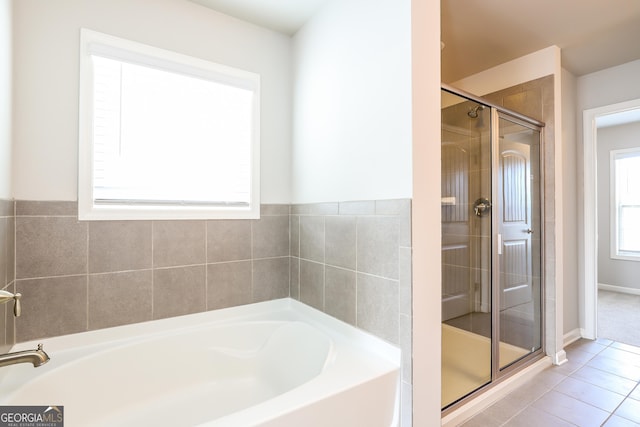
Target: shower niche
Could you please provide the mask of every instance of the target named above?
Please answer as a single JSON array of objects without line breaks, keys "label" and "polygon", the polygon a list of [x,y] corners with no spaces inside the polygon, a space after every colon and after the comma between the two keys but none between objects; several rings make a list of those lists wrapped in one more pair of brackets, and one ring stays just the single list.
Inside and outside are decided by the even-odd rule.
[{"label": "shower niche", "polygon": [[545,124],[443,85],[442,94],[441,175],[442,280],[442,409],[448,411],[542,355],[542,252],[541,131]]}]

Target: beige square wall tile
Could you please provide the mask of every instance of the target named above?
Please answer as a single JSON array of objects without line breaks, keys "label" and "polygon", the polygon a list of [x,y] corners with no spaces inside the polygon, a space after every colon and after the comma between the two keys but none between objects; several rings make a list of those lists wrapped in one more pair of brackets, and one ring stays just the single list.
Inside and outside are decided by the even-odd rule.
[{"label": "beige square wall tile", "polygon": [[329,266],[325,266],[325,312],[330,315],[350,324],[356,325],[356,272],[351,270],[342,269]]},{"label": "beige square wall tile", "polygon": [[210,310],[248,304],[252,302],[251,286],[252,272],[252,261],[238,261],[236,262],[231,262],[212,264],[207,265],[207,309]]},{"label": "beige square wall tile", "polygon": [[289,257],[280,257],[282,258],[259,259],[253,261],[253,302],[257,302],[289,297],[289,274],[290,270]]},{"label": "beige square wall tile", "polygon": [[153,315],[154,319],[170,317],[205,311],[206,307],[206,290],[205,265],[199,266],[179,267],[154,270],[153,295]]},{"label": "beige square wall tile", "polygon": [[81,274],[85,274],[87,270],[87,227],[85,223],[81,223],[72,217],[16,217],[16,275],[18,279]]},{"label": "beige square wall tile", "polygon": [[355,270],[356,266],[356,217],[350,216],[325,217],[325,263],[329,265]]},{"label": "beige square wall tile", "polygon": [[152,230],[151,221],[97,221],[89,223],[89,273],[97,273],[147,269],[152,268]]},{"label": "beige square wall tile", "polygon": [[251,220],[213,220],[207,222],[207,262],[213,263],[218,262],[245,260],[250,260],[252,255],[251,240]]},{"label": "beige square wall tile", "polygon": [[17,342],[22,342],[35,339],[70,334],[87,330],[87,275],[75,276],[55,277],[40,279],[18,280],[16,284],[16,290],[22,294],[21,304],[23,309],[20,317],[16,319]]},{"label": "beige square wall tile", "polygon": [[357,326],[370,332],[394,344],[399,345],[399,335],[398,282],[378,277],[362,274],[358,274],[357,279]]},{"label": "beige square wall tile", "polygon": [[89,275],[88,295],[89,313],[88,327],[90,330],[147,321],[152,319],[152,270],[147,270],[118,273],[109,273]]},{"label": "beige square wall tile", "polygon": [[253,259],[263,258],[280,257],[289,255],[289,215],[282,215],[280,216],[265,216],[258,220],[254,220],[252,226],[252,233]]},{"label": "beige square wall tile", "polygon": [[153,226],[153,263],[154,267],[164,267],[203,264],[206,262],[206,225],[205,221],[154,221]]},{"label": "beige square wall tile", "polygon": [[359,217],[357,225],[357,233],[358,238],[357,243],[357,271],[367,273],[392,279],[398,279],[399,275],[398,267],[399,255],[399,223],[397,217]]},{"label": "beige square wall tile", "polygon": [[300,262],[300,276],[299,280],[300,294],[300,301],[317,309],[324,310],[324,273],[325,265],[301,259]]}]

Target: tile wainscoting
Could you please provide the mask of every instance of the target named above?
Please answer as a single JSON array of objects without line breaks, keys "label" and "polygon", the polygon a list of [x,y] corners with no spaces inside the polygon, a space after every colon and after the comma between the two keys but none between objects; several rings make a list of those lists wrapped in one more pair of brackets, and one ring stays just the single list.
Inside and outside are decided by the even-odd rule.
[{"label": "tile wainscoting", "polygon": [[77,202],[51,201],[3,201],[0,205],[0,276],[3,286],[22,293],[22,316],[14,321],[9,305],[1,307],[0,317],[4,322],[2,341],[7,349],[14,343],[245,304],[289,296],[393,343],[402,349],[402,425],[411,425],[411,199],[291,205],[262,205],[260,220],[77,221]]},{"label": "tile wainscoting", "polygon": [[[15,235],[14,206],[14,202],[9,200],[0,200],[0,289],[15,293],[14,282],[14,268],[15,264],[14,259],[15,250],[14,239]],[[3,353],[8,351],[15,342],[14,328],[13,305],[9,303],[0,305],[0,352]]]}]

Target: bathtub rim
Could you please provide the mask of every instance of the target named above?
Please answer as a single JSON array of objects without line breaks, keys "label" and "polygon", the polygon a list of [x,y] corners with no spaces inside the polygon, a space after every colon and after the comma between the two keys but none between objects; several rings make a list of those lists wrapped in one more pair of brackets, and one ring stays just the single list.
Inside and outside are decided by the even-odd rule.
[{"label": "bathtub rim", "polygon": [[[63,360],[60,364],[72,363],[74,354],[79,350],[83,353],[115,348],[146,340],[160,339],[164,336],[168,336],[215,327],[255,321],[285,322],[298,321],[304,322],[328,334],[331,339],[358,352],[370,353],[374,356],[376,376],[370,378],[376,381],[392,376],[395,383],[395,397],[392,426],[398,425],[399,415],[401,352],[399,348],[368,332],[353,326],[291,298],[275,300],[193,314],[66,335],[21,343],[13,347],[12,351],[31,348],[43,341],[53,360],[58,354]],[[253,407],[250,412],[242,411],[237,414],[232,414],[230,419],[252,419],[263,412],[264,408],[278,409],[274,415],[281,414],[292,410],[291,401],[283,406],[281,395]],[[363,378],[345,388],[346,384],[336,388],[327,389],[324,385],[318,390],[327,398],[346,391],[353,387],[363,384]],[[295,394],[297,403],[293,404],[293,410],[312,404],[313,400],[308,400],[306,390],[303,395]],[[31,367],[25,365],[18,368],[28,370],[26,381],[38,376],[38,371]],[[0,370],[0,384],[5,380],[5,372],[10,372],[11,367]],[[212,420],[201,425],[218,425],[218,421]],[[301,388],[314,387],[304,383]],[[324,384],[324,377],[319,384]]]},{"label": "bathtub rim", "polygon": [[18,343],[11,347],[10,352],[28,350],[36,347],[40,343],[44,343],[44,350],[53,353],[66,351],[73,348],[88,346],[93,347],[105,347],[112,344],[125,344],[140,337],[150,338],[177,331],[205,329],[216,323],[221,325],[253,320],[262,321],[264,316],[275,315],[276,317],[267,320],[280,321],[305,321],[331,335],[336,333],[347,340],[350,344],[367,351],[371,351],[391,363],[401,366],[401,351],[399,347],[367,331],[342,321],[290,297],[201,312],[172,317],[116,326],[45,338],[41,338]]}]

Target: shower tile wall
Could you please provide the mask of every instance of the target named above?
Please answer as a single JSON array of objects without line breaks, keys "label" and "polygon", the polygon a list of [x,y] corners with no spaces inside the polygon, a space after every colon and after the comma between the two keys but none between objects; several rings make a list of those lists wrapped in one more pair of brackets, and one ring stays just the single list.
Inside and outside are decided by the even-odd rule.
[{"label": "shower tile wall", "polygon": [[[14,293],[14,202],[7,200],[0,200],[0,289],[7,290]],[[15,343],[13,313],[13,304],[9,303],[0,305],[0,352],[6,352]]]},{"label": "shower tile wall", "polygon": [[403,357],[402,382],[402,425],[410,425],[411,391],[411,203],[409,199],[292,205],[290,221],[291,227],[291,296],[348,323],[370,332],[402,348]]},{"label": "shower tile wall", "polygon": [[15,280],[17,291],[22,293],[23,314],[15,323],[18,342],[186,314],[289,296],[289,205],[263,205],[260,220],[120,221],[78,221],[76,202],[48,202],[16,201],[15,234],[16,271]]}]

